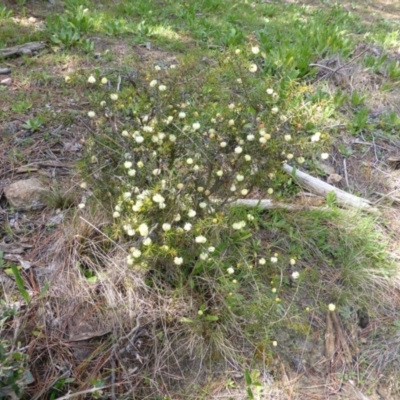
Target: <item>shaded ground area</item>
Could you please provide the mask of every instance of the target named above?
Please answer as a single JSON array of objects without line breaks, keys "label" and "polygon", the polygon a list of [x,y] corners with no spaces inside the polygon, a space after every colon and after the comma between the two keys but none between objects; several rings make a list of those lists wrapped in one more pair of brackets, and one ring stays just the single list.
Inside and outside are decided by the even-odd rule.
[{"label": "shaded ground area", "polygon": [[[356,0],[354,1],[341,1],[340,6],[351,12],[361,16],[364,22],[374,24],[381,20],[389,20],[395,22],[400,22],[400,4],[395,0]],[[334,1],[318,0],[287,0],[288,3],[303,5],[308,5],[320,8],[329,7],[336,3]]]}]

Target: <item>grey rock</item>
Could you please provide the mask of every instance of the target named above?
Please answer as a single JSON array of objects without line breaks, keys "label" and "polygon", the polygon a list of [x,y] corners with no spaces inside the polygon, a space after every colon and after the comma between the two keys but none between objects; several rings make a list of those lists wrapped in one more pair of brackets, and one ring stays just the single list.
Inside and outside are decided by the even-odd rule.
[{"label": "grey rock", "polygon": [[21,180],[13,183],[8,186],[4,189],[5,196],[12,207],[19,211],[39,210],[45,207],[45,197],[48,192],[48,190],[38,179],[34,178],[29,178],[31,179]]}]

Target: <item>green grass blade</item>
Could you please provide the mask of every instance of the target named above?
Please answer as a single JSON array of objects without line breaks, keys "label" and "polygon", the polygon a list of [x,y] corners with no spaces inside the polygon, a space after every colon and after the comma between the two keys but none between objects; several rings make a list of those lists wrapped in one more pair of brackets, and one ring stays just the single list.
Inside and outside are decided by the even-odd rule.
[{"label": "green grass blade", "polygon": [[17,266],[13,265],[12,264],[11,268],[16,281],[16,283],[21,294],[26,301],[27,302],[31,301],[30,300],[30,296],[26,289],[25,289],[23,281],[18,269]]}]

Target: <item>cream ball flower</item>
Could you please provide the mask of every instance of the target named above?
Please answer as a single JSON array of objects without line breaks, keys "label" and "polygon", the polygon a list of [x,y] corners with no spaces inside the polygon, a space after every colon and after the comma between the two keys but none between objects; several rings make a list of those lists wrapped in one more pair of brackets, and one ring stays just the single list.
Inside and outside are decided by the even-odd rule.
[{"label": "cream ball flower", "polygon": [[171,224],[168,223],[164,223],[162,226],[162,228],[164,231],[168,231],[171,230]]},{"label": "cream ball flower", "polygon": [[69,76],[65,76],[65,78],[64,78],[66,83],[72,82],[71,81],[71,77]]},{"label": "cream ball flower", "polygon": [[158,83],[157,80],[152,80],[149,84],[150,87],[155,87],[157,84]]},{"label": "cream ball flower", "polygon": [[292,266],[296,264],[296,260],[293,258],[291,258],[289,262],[291,264],[289,265],[293,265]]},{"label": "cream ball flower", "polygon": [[127,257],[127,263],[130,267],[131,266],[135,263],[134,262],[133,258],[129,255]]},{"label": "cream ball flower", "polygon": [[290,134],[286,134],[285,136],[284,134],[284,140],[287,141],[291,141],[292,138]]},{"label": "cream ball flower", "polygon": [[267,193],[271,195],[272,194],[274,193],[274,190],[271,188],[270,187],[267,191]]},{"label": "cream ball flower", "polygon": [[199,122],[196,122],[192,124],[192,128],[196,131],[196,130],[200,129],[201,126]]},{"label": "cream ball flower", "polygon": [[96,81],[95,77],[92,75],[90,75],[87,81],[89,83],[94,84]]},{"label": "cream ball flower", "polygon": [[235,121],[232,119],[231,118],[228,122],[229,127],[230,126],[234,126],[235,125]]},{"label": "cream ball flower", "polygon": [[200,257],[200,259],[204,261],[208,259],[208,254],[204,252],[202,252],[199,257]]},{"label": "cream ball flower", "polygon": [[120,217],[120,213],[117,211],[116,210],[113,214],[113,218],[119,218]]},{"label": "cream ball flower", "polygon": [[223,176],[223,172],[224,171],[220,170],[218,171],[217,171],[216,175],[220,177]]},{"label": "cream ball flower", "polygon": [[224,141],[223,140],[220,144],[220,148],[221,147],[223,148],[227,146],[227,143]]},{"label": "cream ball flower", "polygon": [[151,238],[149,237],[147,238],[143,241],[143,245],[148,246],[150,246],[152,242]]},{"label": "cream ball flower", "polygon": [[207,241],[206,237],[199,235],[201,236],[197,236],[195,239],[195,242],[201,244],[206,243]]},{"label": "cream ball flower", "polygon": [[108,79],[105,77],[104,76],[101,80],[102,85],[103,84],[107,84],[108,83]]},{"label": "cream ball flower", "polygon": [[178,115],[178,116],[180,119],[184,119],[186,117],[186,113],[184,112],[180,112]]},{"label": "cream ball flower", "polygon": [[164,85],[160,85],[158,89],[162,92],[167,90],[167,87]]},{"label": "cream ball flower", "polygon": [[163,203],[165,202],[165,198],[161,195],[159,194],[155,194],[152,198],[152,200],[156,203]]},{"label": "cream ball flower", "polygon": [[271,88],[268,88],[266,91],[266,92],[268,95],[272,95],[274,92],[275,91]]},{"label": "cream ball flower", "polygon": [[303,164],[305,162],[305,158],[303,157],[299,157],[298,156],[297,161],[299,164]]},{"label": "cream ball flower", "polygon": [[261,265],[265,265],[266,263],[266,262],[265,258],[262,258],[257,262]]},{"label": "cream ball flower", "polygon": [[188,158],[186,161],[186,163],[190,165],[194,163],[192,162],[194,162],[192,158]]},{"label": "cream ball flower", "polygon": [[134,169],[129,169],[128,174],[128,175],[132,177],[136,176],[136,170]]},{"label": "cream ball flower", "polygon": [[259,139],[259,143],[264,144],[268,141],[267,140],[265,137],[260,137]]},{"label": "cream ball flower", "polygon": [[247,162],[248,160],[248,162],[252,160],[250,159],[252,159],[250,155],[246,154],[244,157]]},{"label": "cream ball flower", "polygon": [[132,167],[133,163],[130,161],[126,161],[124,162],[124,166],[126,169],[130,169]]},{"label": "cream ball flower", "polygon": [[321,134],[320,132],[316,132],[316,133],[312,135],[310,140],[312,141],[310,142],[318,142],[320,139]]},{"label": "cream ball flower", "polygon": [[272,346],[277,347],[278,343],[277,341],[272,341]]},{"label": "cream ball flower", "polygon": [[195,217],[196,215],[196,211],[192,209],[188,212],[188,216],[191,218]]},{"label": "cream ball flower", "polygon": [[254,141],[255,137],[253,134],[248,134],[250,135],[246,135],[248,136],[246,137],[248,141]]},{"label": "cream ball flower", "polygon": [[110,95],[110,99],[113,101],[117,101],[118,99],[118,94],[114,93]]},{"label": "cream ball flower", "polygon": [[299,272],[295,271],[292,273],[292,278],[295,280],[299,278],[300,275]]},{"label": "cream ball flower", "polygon": [[329,312],[330,310],[331,312],[335,311],[336,307],[335,304],[331,303],[328,305]]},{"label": "cream ball flower", "polygon": [[230,267],[227,269],[227,273],[231,275],[235,273],[233,272],[235,272],[233,267]]},{"label": "cream ball flower", "polygon": [[169,140],[171,140],[169,141],[173,143],[176,142],[177,138],[176,135],[172,134],[171,133],[168,137]]},{"label": "cream ball flower", "polygon": [[97,114],[93,111],[89,111],[88,113],[88,117],[90,118],[94,118],[96,115]]},{"label": "cream ball flower", "polygon": [[186,231],[190,231],[192,228],[192,224],[190,223],[185,223],[184,228],[182,228]]},{"label": "cream ball flower", "polygon": [[258,46],[252,46],[251,50],[253,54],[258,54],[260,51]]},{"label": "cream ball flower", "polygon": [[244,221],[238,221],[240,222],[236,222],[232,224],[232,228],[236,230],[239,230],[245,227],[246,226],[246,222]]},{"label": "cream ball flower", "polygon": [[246,196],[249,192],[249,190],[244,188],[244,189],[241,190],[241,194],[244,196]]},{"label": "cream ball flower", "polygon": [[276,106],[272,108],[271,111],[272,114],[277,114],[279,111],[278,106],[277,108]]},{"label": "cream ball flower", "polygon": [[270,258],[271,263],[277,263],[278,262],[278,258],[274,256]]},{"label": "cream ball flower", "polygon": [[322,153],[321,155],[321,159],[324,160],[328,159],[329,158],[329,154],[327,153]]},{"label": "cream ball flower", "polygon": [[136,248],[135,249],[134,247],[130,249],[130,254],[131,252],[132,257],[137,258],[139,258],[141,255],[142,254],[140,250]]},{"label": "cream ball flower", "polygon": [[254,73],[256,72],[258,68],[256,64],[251,64],[248,69],[250,71],[248,72]]},{"label": "cream ball flower", "polygon": [[183,258],[181,257],[175,257],[174,260],[174,264],[177,265],[182,265],[183,263]]},{"label": "cream ball flower", "polygon": [[147,224],[143,223],[139,226],[139,228],[138,229],[141,236],[145,237],[146,236],[149,234],[149,229]]},{"label": "cream ball flower", "polygon": [[144,132],[152,133],[154,131],[153,127],[146,125],[144,126],[142,127],[144,128],[142,128]]},{"label": "cream ball flower", "polygon": [[241,154],[243,152],[243,148],[241,146],[237,146],[234,150],[235,153],[237,154]]},{"label": "cream ball flower", "polygon": [[239,181],[239,182],[244,180],[244,176],[239,174],[236,176],[236,180]]},{"label": "cream ball flower", "polygon": [[134,140],[139,144],[143,143],[144,139],[145,138],[139,135],[138,135],[134,137]]}]

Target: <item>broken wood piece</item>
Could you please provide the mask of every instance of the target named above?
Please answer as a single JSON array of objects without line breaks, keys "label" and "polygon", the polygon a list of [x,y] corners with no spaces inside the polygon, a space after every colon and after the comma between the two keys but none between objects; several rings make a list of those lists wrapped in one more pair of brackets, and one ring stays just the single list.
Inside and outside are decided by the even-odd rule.
[{"label": "broken wood piece", "polygon": [[281,209],[291,211],[299,211],[306,210],[319,209],[320,207],[313,206],[305,204],[292,204],[280,203],[267,199],[260,199],[262,200],[254,199],[239,199],[228,204],[230,205],[241,205],[249,207],[258,207],[262,209]]},{"label": "broken wood piece", "polygon": [[15,46],[2,49],[0,49],[0,58],[2,57],[7,58],[11,57],[15,55],[31,54],[34,51],[41,50],[45,48],[46,46],[45,42],[30,42],[22,45]]},{"label": "broken wood piece", "polygon": [[335,352],[335,337],[332,318],[331,319],[330,311],[327,312],[326,321],[325,342],[325,355],[327,359],[331,361],[333,359]]},{"label": "broken wood piece", "polygon": [[286,164],[284,164],[283,168],[288,174],[293,175],[300,186],[316,194],[325,196],[332,192],[335,194],[338,205],[359,209],[374,213],[378,212],[377,208],[372,207],[370,202],[368,200],[355,196],[318,179],[307,174]]},{"label": "broken wood piece", "polygon": [[24,166],[20,166],[16,171],[17,174],[27,173],[31,172],[35,172],[39,170],[38,169],[37,167]]},{"label": "broken wood piece", "polygon": [[347,340],[344,334],[337,315],[336,312],[331,312],[331,316],[335,333],[336,343],[337,344],[336,348],[337,350],[340,346],[341,348],[346,362],[351,362],[352,360],[352,356],[349,345],[348,346]]}]

